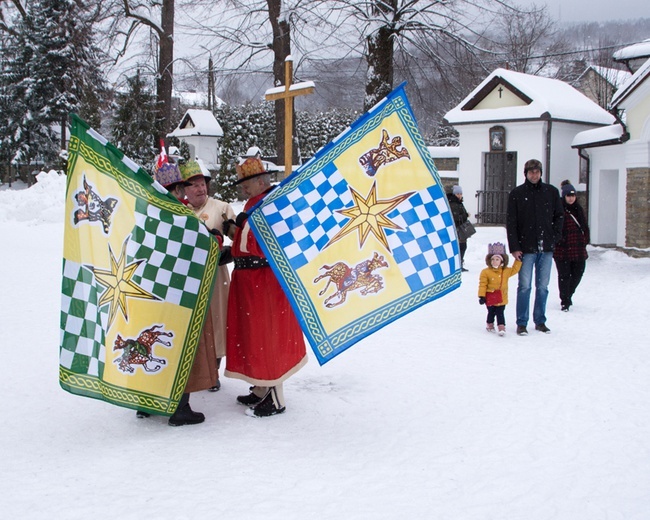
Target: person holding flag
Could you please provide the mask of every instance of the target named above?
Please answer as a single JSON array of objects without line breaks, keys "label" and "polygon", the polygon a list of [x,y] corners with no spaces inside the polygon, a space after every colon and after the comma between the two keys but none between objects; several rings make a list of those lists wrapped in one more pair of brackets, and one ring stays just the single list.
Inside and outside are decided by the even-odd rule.
[{"label": "person holding flag", "polygon": [[189,206],[220,243],[221,252],[218,271],[206,322],[209,320],[213,334],[212,343],[216,356],[216,383],[207,389],[214,392],[220,390],[219,371],[221,361],[226,353],[226,326],[227,306],[230,283],[230,275],[226,264],[231,259],[229,246],[223,246],[223,236],[219,230],[223,228],[223,221],[234,218],[235,214],[232,208],[228,203],[208,196],[208,188],[211,177],[204,174],[197,161],[191,160],[181,164],[180,169],[185,185],[185,195]]},{"label": "person holding flag", "polygon": [[228,235],[231,227],[235,227],[232,251],[234,267],[228,304],[228,317],[225,376],[240,379],[253,385],[250,394],[236,397],[238,403],[250,408],[245,412],[252,417],[266,417],[283,413],[286,409],[282,383],[307,363],[307,357],[303,334],[296,317],[258,242],[247,221],[249,211],[261,201],[271,190],[270,175],[259,158],[249,157],[236,166],[237,178],[236,182],[247,201],[242,212],[233,220],[227,220],[224,225],[224,234]]},{"label": "person holding flag", "polygon": [[[208,315],[202,333],[198,348],[187,385],[175,413],[169,418],[169,425],[176,426],[204,423],[205,418],[204,414],[192,410],[189,403],[189,393],[212,388],[218,384],[218,364],[215,349],[210,346],[214,344],[215,334],[212,321]],[[182,202],[185,197],[184,188],[186,182],[178,165],[166,161],[161,164],[160,159],[154,173],[154,178],[174,196]],[[147,418],[150,414],[139,409],[136,413],[138,418]],[[221,272],[216,276],[221,277]]]}]

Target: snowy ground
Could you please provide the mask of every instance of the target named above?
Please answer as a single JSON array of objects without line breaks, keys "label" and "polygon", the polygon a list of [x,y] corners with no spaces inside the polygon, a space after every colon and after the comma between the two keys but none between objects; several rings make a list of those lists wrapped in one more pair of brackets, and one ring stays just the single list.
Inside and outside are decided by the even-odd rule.
[{"label": "snowy ground", "polygon": [[287,414],[266,419],[248,418],[234,398],[248,389],[244,382],[224,379],[221,392],[192,395],[192,407],[207,414],[205,424],[171,429],[163,418],[136,419],[133,411],[65,393],[58,385],[59,300],[62,242],[63,180],[43,178],[29,190],[0,189],[0,260],[3,289],[0,293],[0,378],[5,394],[0,432],[0,508],[2,519],[175,519],[220,518],[230,520],[267,519],[618,520],[647,520],[650,516],[650,356],[647,329],[650,287],[650,259],[631,259],[617,252],[591,247],[587,270],[570,313],[561,313],[553,275],[546,322],[553,334],[514,335],[515,280],[510,281],[511,303],[506,312],[508,334],[503,339],[484,331],[485,310],[476,301],[477,284],[488,242],[506,239],[503,228],[483,228],[470,240],[462,288],[393,323],[320,368],[314,359],[286,384]]}]

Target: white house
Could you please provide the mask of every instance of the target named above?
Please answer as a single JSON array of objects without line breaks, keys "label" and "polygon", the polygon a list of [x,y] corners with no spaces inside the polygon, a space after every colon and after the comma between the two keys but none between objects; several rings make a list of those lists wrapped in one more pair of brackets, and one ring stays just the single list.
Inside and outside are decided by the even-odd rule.
[{"label": "white house", "polygon": [[563,81],[524,74],[504,69],[496,69],[458,105],[446,114],[445,119],[458,130],[460,146],[458,178],[464,192],[464,203],[469,213],[480,223],[505,223],[508,192],[524,180],[523,166],[528,159],[538,159],[543,163],[543,181],[559,186],[561,180],[568,179],[581,191],[585,191],[586,185],[579,173],[579,156],[571,147],[574,137],[582,131],[615,124],[615,117]]},{"label": "white house", "polygon": [[181,141],[185,141],[189,146],[192,159],[200,159],[208,169],[213,170],[218,168],[220,149],[220,141],[223,137],[223,130],[211,111],[198,109],[189,109],[184,115],[176,129],[167,135],[167,137],[177,137]]},{"label": "white house", "polygon": [[[572,144],[578,151],[589,174],[589,210],[592,244],[609,244],[624,248],[650,249],[650,59],[646,60],[613,96],[610,107],[621,115],[621,122],[601,129],[582,132],[575,137]],[[620,54],[632,61],[635,56],[629,48]],[[650,40],[642,49],[647,57],[650,52]]]}]

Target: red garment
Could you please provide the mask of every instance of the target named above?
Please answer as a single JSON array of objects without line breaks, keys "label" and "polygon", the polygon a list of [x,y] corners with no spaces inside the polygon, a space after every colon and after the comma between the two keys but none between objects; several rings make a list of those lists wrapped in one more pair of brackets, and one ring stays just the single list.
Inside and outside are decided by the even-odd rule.
[{"label": "red garment", "polygon": [[[307,362],[306,350],[302,331],[288,301],[270,266],[250,269],[240,268],[233,269],[228,302],[226,362],[225,376],[241,379],[258,386],[276,386],[296,372]],[[265,257],[247,221],[243,227],[236,229],[231,251],[234,258],[250,256]],[[248,200],[243,210],[247,211],[265,197],[265,193]]]}]

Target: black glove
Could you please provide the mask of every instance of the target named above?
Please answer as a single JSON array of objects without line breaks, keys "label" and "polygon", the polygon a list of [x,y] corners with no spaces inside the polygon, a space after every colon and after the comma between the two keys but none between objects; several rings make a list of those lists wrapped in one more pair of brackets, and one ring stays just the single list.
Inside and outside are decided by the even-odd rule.
[{"label": "black glove", "polygon": [[242,212],[237,215],[235,222],[236,225],[241,228],[245,225],[245,223],[249,216],[246,212]]},{"label": "black glove", "polygon": [[486,301],[485,297],[479,297],[479,303],[480,305],[484,305],[486,302]]},{"label": "black glove", "polygon": [[231,219],[229,219],[223,221],[222,226],[223,234],[227,236],[230,236],[229,231],[230,233],[231,227],[236,225],[235,221]]},{"label": "black glove", "polygon": [[223,245],[223,241],[224,239],[223,235],[220,231],[215,228],[212,228],[208,231],[213,235],[214,235],[220,247]]},{"label": "black glove", "polygon": [[233,257],[231,251],[231,246],[224,246],[221,250],[218,264],[219,266],[227,264],[232,262],[233,261]]}]

